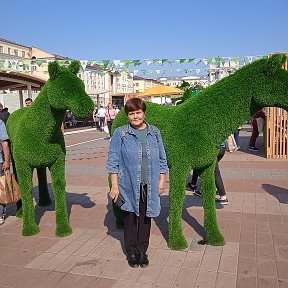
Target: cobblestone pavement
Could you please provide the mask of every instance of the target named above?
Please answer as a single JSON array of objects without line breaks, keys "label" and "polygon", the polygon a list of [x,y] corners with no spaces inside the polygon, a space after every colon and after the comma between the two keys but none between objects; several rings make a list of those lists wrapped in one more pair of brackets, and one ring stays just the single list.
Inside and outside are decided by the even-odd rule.
[{"label": "cobblestone pavement", "polygon": [[0,287],[42,288],[47,287],[69,288],[102,287],[185,287],[210,288],[258,287],[281,288],[288,287],[288,238],[287,234],[288,222],[288,160],[269,160],[264,158],[263,143],[259,152],[249,152],[248,143],[251,133],[246,125],[240,134],[241,150],[231,153],[226,153],[220,165],[229,201],[228,206],[217,206],[218,221],[227,243],[222,248],[197,244],[204,234],[202,200],[187,190],[183,211],[183,226],[185,235],[189,242],[189,248],[184,251],[172,251],[167,248],[167,222],[169,202],[168,193],[161,196],[162,206],[162,213],[152,224],[151,241],[148,252],[150,264],[146,269],[139,268],[135,269],[129,267],[123,249],[123,231],[115,229],[115,221],[107,195],[107,178],[105,166],[109,142],[105,137],[104,132],[98,132],[91,128],[81,133],[65,135],[67,150],[66,173],[67,189],[67,200],[71,223],[74,233],[66,238],[55,237],[55,215],[54,206],[43,207],[37,206],[37,182],[34,178],[36,214],[41,232],[37,236],[21,237],[22,220],[16,218],[14,205],[9,206],[5,224],[0,227]]}]

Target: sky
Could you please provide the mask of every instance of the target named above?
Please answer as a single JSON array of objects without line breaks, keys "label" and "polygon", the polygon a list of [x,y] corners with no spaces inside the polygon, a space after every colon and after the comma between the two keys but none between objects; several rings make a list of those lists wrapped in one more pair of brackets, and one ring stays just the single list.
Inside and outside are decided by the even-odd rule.
[{"label": "sky", "polygon": [[257,55],[265,55],[271,52],[288,52],[288,38],[287,34],[288,24],[288,0],[282,0],[241,0],[219,1],[205,0],[166,1],[158,0],[133,1],[129,0],[86,0],[80,1],[54,0],[46,1],[32,0],[26,1],[14,0],[12,1],[2,1],[0,6],[1,16],[0,37],[28,46],[33,46],[58,55],[65,56],[80,60],[105,59],[165,59],[223,57]]}]

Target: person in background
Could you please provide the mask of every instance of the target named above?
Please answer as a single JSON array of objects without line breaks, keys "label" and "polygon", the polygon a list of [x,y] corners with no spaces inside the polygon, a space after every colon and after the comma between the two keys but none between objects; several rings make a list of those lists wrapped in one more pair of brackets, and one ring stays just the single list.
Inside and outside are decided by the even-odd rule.
[{"label": "person in background", "polygon": [[[97,129],[99,129],[99,117],[97,115],[98,111],[97,107],[95,107],[93,113],[92,118],[93,116],[93,121],[96,128]],[[92,126],[93,128],[93,125]]]},{"label": "person in background", "polygon": [[[4,122],[0,119],[0,143],[1,141],[0,150],[0,175],[3,176],[6,170],[10,170],[10,155],[9,142],[8,144],[9,139]],[[6,205],[0,204],[0,225],[4,224],[5,220]]]},{"label": "person in background", "polygon": [[108,103],[107,109],[105,113],[105,121],[107,124],[109,132],[110,138],[112,135],[112,125],[114,120],[116,116],[116,112],[111,103]]},{"label": "person in background", "polygon": [[32,105],[33,101],[31,98],[27,98],[26,97],[25,102],[26,107],[30,107]]},{"label": "person in background", "polygon": [[[219,163],[224,156],[225,155],[226,145],[226,140],[221,144],[220,149],[217,158],[214,172],[215,182],[217,194],[219,195],[219,198],[216,198],[216,203],[223,205],[227,205],[228,201],[224,185],[219,167]],[[198,174],[195,169],[193,172],[192,179],[191,183],[188,183],[188,187],[193,191],[195,195],[202,197],[202,195],[201,191],[196,190],[197,188],[197,184]]]},{"label": "person in background", "polygon": [[120,110],[118,107],[119,106],[114,106],[114,107],[116,114],[117,115]]},{"label": "person in background", "polygon": [[251,151],[259,151],[259,149],[255,147],[256,141],[258,137],[260,132],[262,132],[263,128],[263,126],[262,124],[261,131],[259,126],[258,128],[258,124],[257,121],[262,122],[263,125],[264,124],[265,118],[265,114],[263,110],[261,109],[253,116],[252,121],[252,134],[250,138],[249,149]]},{"label": "person in background", "polygon": [[106,168],[111,177],[112,186],[108,196],[116,202],[120,194],[125,201],[121,208],[123,214],[125,247],[128,257],[128,263],[131,267],[135,268],[139,266],[145,269],[149,264],[148,257],[146,253],[148,248],[150,236],[151,222],[151,217],[157,217],[160,213],[160,196],[165,190],[166,174],[168,171],[166,156],[160,132],[157,128],[145,122],[146,108],[145,102],[139,98],[130,98],[126,103],[124,108],[129,122],[127,125],[115,129],[110,144]]},{"label": "person in background", "polygon": [[239,128],[234,132],[234,138],[237,146],[237,150],[240,149],[239,135],[241,130],[241,126],[237,127]]},{"label": "person in background", "polygon": [[103,129],[105,122],[105,117],[106,109],[102,106],[100,106],[96,115],[99,117],[99,122],[100,130],[103,131]]},{"label": "person in background", "polygon": [[8,113],[8,108],[3,108],[3,104],[1,102],[0,104],[0,118],[5,124],[6,126],[6,123],[10,115],[9,111]]}]

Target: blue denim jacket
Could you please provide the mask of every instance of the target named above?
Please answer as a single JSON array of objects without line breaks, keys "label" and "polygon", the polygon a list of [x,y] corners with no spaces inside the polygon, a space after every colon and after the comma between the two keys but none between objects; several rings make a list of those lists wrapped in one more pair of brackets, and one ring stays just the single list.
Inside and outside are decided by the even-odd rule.
[{"label": "blue denim jacket", "polygon": [[[122,127],[118,127],[114,132],[110,144],[108,158],[106,168],[108,173],[118,173],[118,178],[119,191],[125,200],[125,202],[120,209],[131,212],[133,212],[139,217],[140,186],[142,154],[142,146],[140,140],[137,138],[130,125],[128,124],[124,130],[127,131],[122,139],[121,138]],[[166,156],[160,132],[157,128],[146,123],[148,127],[148,131],[146,136],[147,142],[148,173],[147,196],[147,217],[157,217],[160,213],[160,199],[158,190],[160,173],[167,173],[168,171]]]}]

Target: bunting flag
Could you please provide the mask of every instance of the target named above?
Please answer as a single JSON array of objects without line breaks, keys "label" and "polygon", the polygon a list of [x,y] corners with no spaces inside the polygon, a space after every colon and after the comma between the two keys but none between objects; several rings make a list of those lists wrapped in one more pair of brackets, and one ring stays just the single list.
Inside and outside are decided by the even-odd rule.
[{"label": "bunting flag", "polygon": [[[180,58],[175,60],[166,58],[160,59],[139,59],[109,60],[111,59],[101,60],[96,59],[90,60],[80,60],[81,67],[85,71],[88,64],[92,66],[96,64],[102,68],[93,67],[97,74],[105,74],[109,71],[114,72],[116,71],[121,72],[131,73],[135,75],[140,72],[142,75],[151,74],[159,75],[160,74],[168,74],[193,73],[200,74],[200,72],[206,72],[208,68],[218,69],[220,68],[226,70],[225,64],[232,62],[236,64],[238,68],[259,59],[268,58],[268,55],[258,55],[254,56],[233,56],[225,57],[193,58]],[[32,64],[30,59],[6,59],[0,58],[0,68],[10,68],[21,72],[26,71],[25,73],[31,71],[31,65],[44,68],[40,71],[47,71],[49,62],[56,61],[52,59],[35,59]],[[55,60],[61,65],[61,66],[68,65],[73,60]],[[170,64],[173,69],[168,69]],[[149,66],[149,69],[145,69],[146,67]],[[193,68],[197,65],[197,69]],[[134,68],[138,68],[137,70],[132,69]]]},{"label": "bunting flag", "polygon": [[80,60],[80,64],[83,69],[84,70],[85,70],[88,62],[88,60]]},{"label": "bunting flag", "polygon": [[252,64],[252,56],[248,56],[247,58],[250,64],[251,62]]},{"label": "bunting flag", "polygon": [[43,63],[46,63],[46,60],[35,60],[35,61],[39,68],[40,67],[41,67]]},{"label": "bunting flag", "polygon": [[139,66],[143,63],[142,62],[141,60],[133,60],[132,62],[134,66],[135,67]]},{"label": "bunting flag", "polygon": [[5,61],[4,59],[0,59],[0,69],[4,67]]},{"label": "bunting flag", "polygon": [[[106,69],[107,68],[109,67],[110,61],[111,60],[103,60],[101,64],[99,65]],[[84,67],[83,69],[85,70]]]}]

